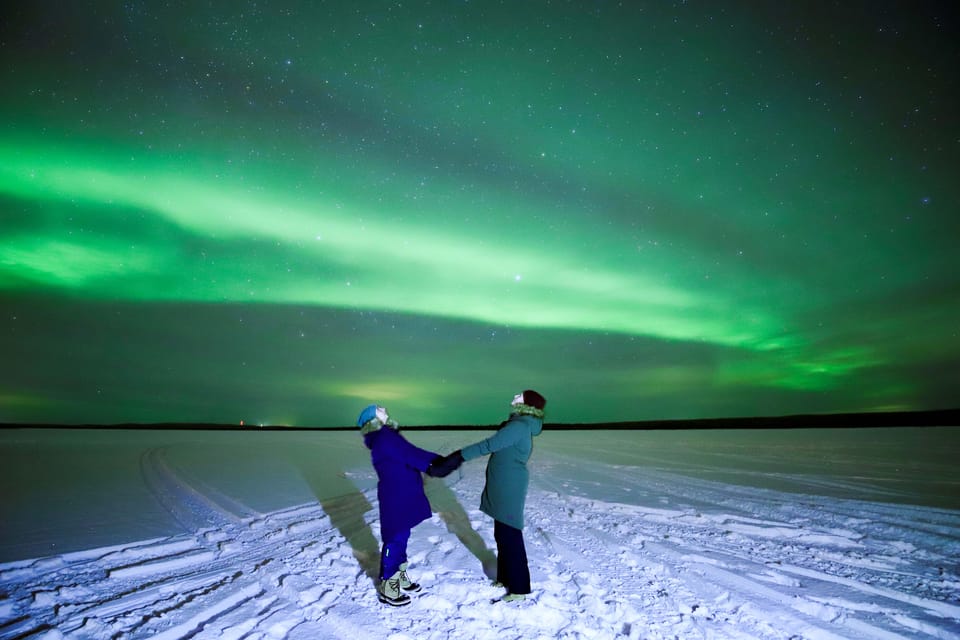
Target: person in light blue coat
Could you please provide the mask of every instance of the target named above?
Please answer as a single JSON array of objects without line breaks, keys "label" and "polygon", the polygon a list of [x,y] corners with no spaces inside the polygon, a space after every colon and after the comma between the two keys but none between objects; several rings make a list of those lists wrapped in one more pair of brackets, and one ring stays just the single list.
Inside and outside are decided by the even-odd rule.
[{"label": "person in light blue coat", "polygon": [[506,588],[507,592],[503,599],[507,601],[522,600],[530,591],[530,578],[523,536],[525,502],[529,479],[527,464],[533,449],[533,438],[541,433],[546,399],[534,390],[525,390],[513,398],[510,418],[500,425],[496,433],[488,438],[433,461],[426,471],[430,476],[445,477],[465,461],[487,455],[486,480],[480,503],[480,509],[494,519],[494,535],[497,546],[497,582]]}]

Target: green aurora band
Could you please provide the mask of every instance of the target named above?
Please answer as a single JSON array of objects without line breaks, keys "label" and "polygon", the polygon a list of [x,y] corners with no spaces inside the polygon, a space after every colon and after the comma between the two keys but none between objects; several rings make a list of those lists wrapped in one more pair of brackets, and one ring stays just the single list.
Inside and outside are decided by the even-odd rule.
[{"label": "green aurora band", "polygon": [[[384,4],[362,9],[306,5],[270,16],[231,5],[181,16],[168,8],[121,12],[94,2],[91,16],[71,8],[60,19],[19,10],[5,32],[3,79],[10,96],[0,110],[0,299],[8,327],[2,346],[27,372],[0,380],[0,421],[235,420],[224,408],[259,386],[256,375],[210,394],[210,406],[177,388],[187,356],[150,378],[154,392],[116,391],[109,410],[85,394],[117,383],[110,376],[88,387],[65,380],[55,358],[32,360],[38,344],[57,338],[25,326],[23,318],[68,307],[92,324],[114,304],[144,315],[161,308],[236,310],[234,316],[315,312],[311,362],[349,361],[348,347],[398,370],[343,369],[327,374],[279,358],[264,376],[259,413],[271,421],[329,425],[350,423],[352,408],[363,400],[393,402],[420,423],[490,423],[489,399],[511,396],[514,385],[536,386],[565,399],[553,405],[559,422],[848,410],[941,408],[952,405],[960,360],[957,159],[956,80],[948,65],[958,59],[956,44],[915,16],[902,17],[903,44],[892,54],[882,36],[861,28],[863,50],[848,50],[791,13],[752,16],[731,7],[715,22],[706,7],[641,11],[562,8],[520,11],[466,6],[456,12]],[[77,366],[130,371],[128,359],[166,357],[143,335],[138,343],[80,355],[65,347]],[[387,331],[355,343],[356,327],[381,317],[408,327],[402,339]],[[43,56],[25,56],[32,33],[58,28],[64,40]],[[204,354],[218,375],[244,351],[234,342]],[[783,42],[791,28],[808,30],[813,50]],[[158,343],[192,338],[168,324]],[[215,335],[227,316],[212,318],[197,334]],[[482,400],[466,401],[475,380],[483,381]],[[460,338],[498,333],[507,344]],[[426,399],[440,384],[452,404]],[[279,349],[276,337],[260,336],[263,352]],[[289,330],[278,314],[263,322]]]}]

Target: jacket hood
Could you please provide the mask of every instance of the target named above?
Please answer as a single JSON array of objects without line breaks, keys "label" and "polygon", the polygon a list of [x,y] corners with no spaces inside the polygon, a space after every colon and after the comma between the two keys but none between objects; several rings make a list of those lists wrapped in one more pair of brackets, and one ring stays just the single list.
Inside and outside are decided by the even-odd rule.
[{"label": "jacket hood", "polygon": [[540,435],[543,429],[543,421],[537,418],[536,424],[531,430],[531,435],[535,437],[536,436]]},{"label": "jacket hood", "polygon": [[[512,415],[512,419],[522,420],[529,425],[531,436],[538,436],[542,432],[543,426],[543,422],[542,417],[533,414],[516,412]],[[526,405],[517,405],[521,407]],[[542,416],[542,411],[539,410]]]}]

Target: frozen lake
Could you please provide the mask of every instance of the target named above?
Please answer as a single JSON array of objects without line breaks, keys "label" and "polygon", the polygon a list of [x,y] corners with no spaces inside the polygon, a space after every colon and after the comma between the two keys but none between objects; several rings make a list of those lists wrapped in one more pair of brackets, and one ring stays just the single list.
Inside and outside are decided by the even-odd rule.
[{"label": "frozen lake", "polygon": [[[3,491],[0,562],[123,542],[132,536],[149,537],[183,532],[183,524],[172,517],[170,505],[158,499],[163,468],[175,467],[189,476],[183,485],[196,484],[220,492],[257,511],[269,511],[350,492],[356,485],[344,476],[345,470],[369,468],[369,456],[357,433],[340,431],[162,431],[66,429],[0,429],[0,487]],[[535,441],[538,454],[532,464],[566,464],[568,477],[577,480],[577,490],[590,494],[592,463],[632,466],[741,485],[828,496],[960,509],[960,428],[673,431],[547,431]],[[486,436],[482,432],[404,431],[407,437],[422,447],[444,452]],[[617,491],[617,487],[596,487],[599,492]]]},{"label": "frozen lake", "polygon": [[[694,431],[546,431],[535,441],[526,533],[535,593],[531,601],[509,610],[491,604],[483,580],[494,548],[491,521],[477,510],[485,465],[474,461],[446,480],[426,483],[436,516],[413,531],[410,556],[427,591],[400,615],[384,611],[374,598],[371,579],[379,540],[375,483],[367,452],[357,432],[272,431],[0,430],[0,488],[3,492],[0,545],[0,638],[195,637],[199,638],[450,637],[500,638],[503,633],[547,637],[592,637],[693,638],[956,638],[960,630],[960,473],[960,428]],[[487,436],[489,431],[404,431],[413,444],[444,453]]]}]

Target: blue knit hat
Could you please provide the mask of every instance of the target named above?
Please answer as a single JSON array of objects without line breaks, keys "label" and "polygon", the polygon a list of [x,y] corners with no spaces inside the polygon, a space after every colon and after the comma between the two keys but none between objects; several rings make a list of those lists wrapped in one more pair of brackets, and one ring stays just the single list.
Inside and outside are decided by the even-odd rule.
[{"label": "blue knit hat", "polygon": [[376,412],[379,405],[372,404],[363,409],[363,410],[360,414],[357,421],[357,426],[361,427],[368,422],[372,420],[376,417]]}]

